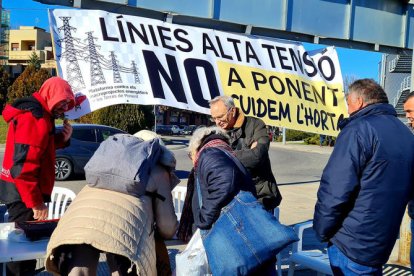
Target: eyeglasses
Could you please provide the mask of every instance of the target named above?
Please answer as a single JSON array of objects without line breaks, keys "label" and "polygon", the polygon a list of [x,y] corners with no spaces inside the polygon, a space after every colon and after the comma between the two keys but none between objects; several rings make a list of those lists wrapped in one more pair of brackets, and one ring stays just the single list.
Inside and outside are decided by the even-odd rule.
[{"label": "eyeglasses", "polygon": [[60,102],[55,105],[54,109],[59,110],[57,109],[62,109],[67,110],[69,106],[71,103],[71,101],[69,100],[64,100]]},{"label": "eyeglasses", "polygon": [[228,113],[230,112],[232,108],[229,108],[226,113],[220,116],[216,117],[211,117],[210,120],[211,122],[215,122],[217,121],[222,122],[226,122],[227,120]]}]

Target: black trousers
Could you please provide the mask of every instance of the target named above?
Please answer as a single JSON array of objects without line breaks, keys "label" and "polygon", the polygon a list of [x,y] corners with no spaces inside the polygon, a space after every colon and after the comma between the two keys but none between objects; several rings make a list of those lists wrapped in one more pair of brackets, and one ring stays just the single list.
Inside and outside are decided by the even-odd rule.
[{"label": "black trousers", "polygon": [[[97,269],[99,261],[99,258],[101,251],[88,244],[78,244],[76,245],[62,245],[55,249],[54,254],[55,258],[53,260],[60,273],[62,276],[83,275],[97,275]],[[136,267],[131,262],[128,258],[120,255],[105,252],[110,275],[126,276],[137,275]]]},{"label": "black trousers", "polygon": [[[20,201],[6,205],[9,213],[9,222],[20,222],[25,221],[34,220],[33,216],[33,212],[31,208],[27,208],[23,202]],[[36,260],[29,260],[27,261],[9,262],[6,266],[6,275],[27,276],[35,274]]]}]

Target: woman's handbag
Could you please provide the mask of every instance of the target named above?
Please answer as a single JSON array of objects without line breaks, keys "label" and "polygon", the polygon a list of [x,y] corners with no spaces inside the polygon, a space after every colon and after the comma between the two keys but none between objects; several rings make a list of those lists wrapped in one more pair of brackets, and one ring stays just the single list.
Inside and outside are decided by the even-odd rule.
[{"label": "woman's handbag", "polygon": [[[201,234],[211,272],[214,276],[225,275],[246,275],[253,272],[263,264],[276,256],[285,247],[294,242],[299,240],[294,230],[290,227],[283,225],[272,214],[265,210],[263,206],[250,192],[240,191],[232,201],[222,209],[219,217],[210,230],[202,230]],[[227,154],[238,166],[244,172],[246,172],[239,160],[229,154]],[[202,206],[200,185],[197,178],[197,189],[200,206]]]},{"label": "woman's handbag", "polygon": [[176,255],[176,276],[198,276],[211,275],[211,272],[209,270],[206,253],[201,238],[199,229],[193,235],[187,246],[184,251]]},{"label": "woman's handbag", "polygon": [[299,240],[293,229],[280,223],[273,215],[265,210],[260,202],[249,192],[240,191],[237,195],[227,206],[222,209],[220,216],[213,226],[212,229],[201,231],[202,238],[205,248],[209,265],[213,275],[246,275],[250,273],[272,258],[284,248],[290,244]]}]

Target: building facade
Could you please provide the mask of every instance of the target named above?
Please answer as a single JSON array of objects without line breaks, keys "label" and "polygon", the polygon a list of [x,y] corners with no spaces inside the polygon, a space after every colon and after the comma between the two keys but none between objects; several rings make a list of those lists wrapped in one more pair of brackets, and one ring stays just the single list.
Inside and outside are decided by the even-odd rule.
[{"label": "building facade", "polygon": [[160,125],[196,125],[198,126],[203,125],[207,126],[212,124],[209,119],[209,115],[199,113],[192,111],[179,109],[171,107],[163,106],[155,106],[156,123]]},{"label": "building facade", "polygon": [[17,77],[24,69],[28,64],[28,62],[33,54],[34,52],[40,60],[41,67],[49,71],[52,75],[56,75],[56,63],[54,57],[52,45],[51,35],[43,29],[35,26],[20,26],[18,30],[9,30],[8,47],[8,64],[10,67],[10,72],[12,77]]},{"label": "building facade", "polygon": [[397,113],[399,117],[406,117],[403,109],[403,103],[409,93],[414,90],[414,88],[411,88],[411,75],[412,59],[412,55],[400,55],[384,54],[381,61],[380,79],[380,83],[386,92],[390,103],[396,108]]},{"label": "building facade", "polygon": [[0,65],[4,65],[3,66],[8,64],[9,41],[10,23],[10,11],[2,9],[1,8],[0,17],[1,15],[0,22]]}]

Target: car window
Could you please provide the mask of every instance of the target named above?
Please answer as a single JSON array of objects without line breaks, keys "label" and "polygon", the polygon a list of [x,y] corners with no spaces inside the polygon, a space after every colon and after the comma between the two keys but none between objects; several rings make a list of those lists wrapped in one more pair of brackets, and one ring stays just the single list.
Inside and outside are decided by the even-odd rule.
[{"label": "car window", "polygon": [[95,142],[96,142],[95,130],[93,129],[78,129],[74,128],[73,131],[72,135],[71,137],[82,141]]},{"label": "car window", "polygon": [[108,129],[100,129],[100,131],[102,135],[97,136],[100,137],[102,137],[102,141],[99,142],[101,142],[107,139],[108,137],[118,133],[120,133],[120,131]]}]

